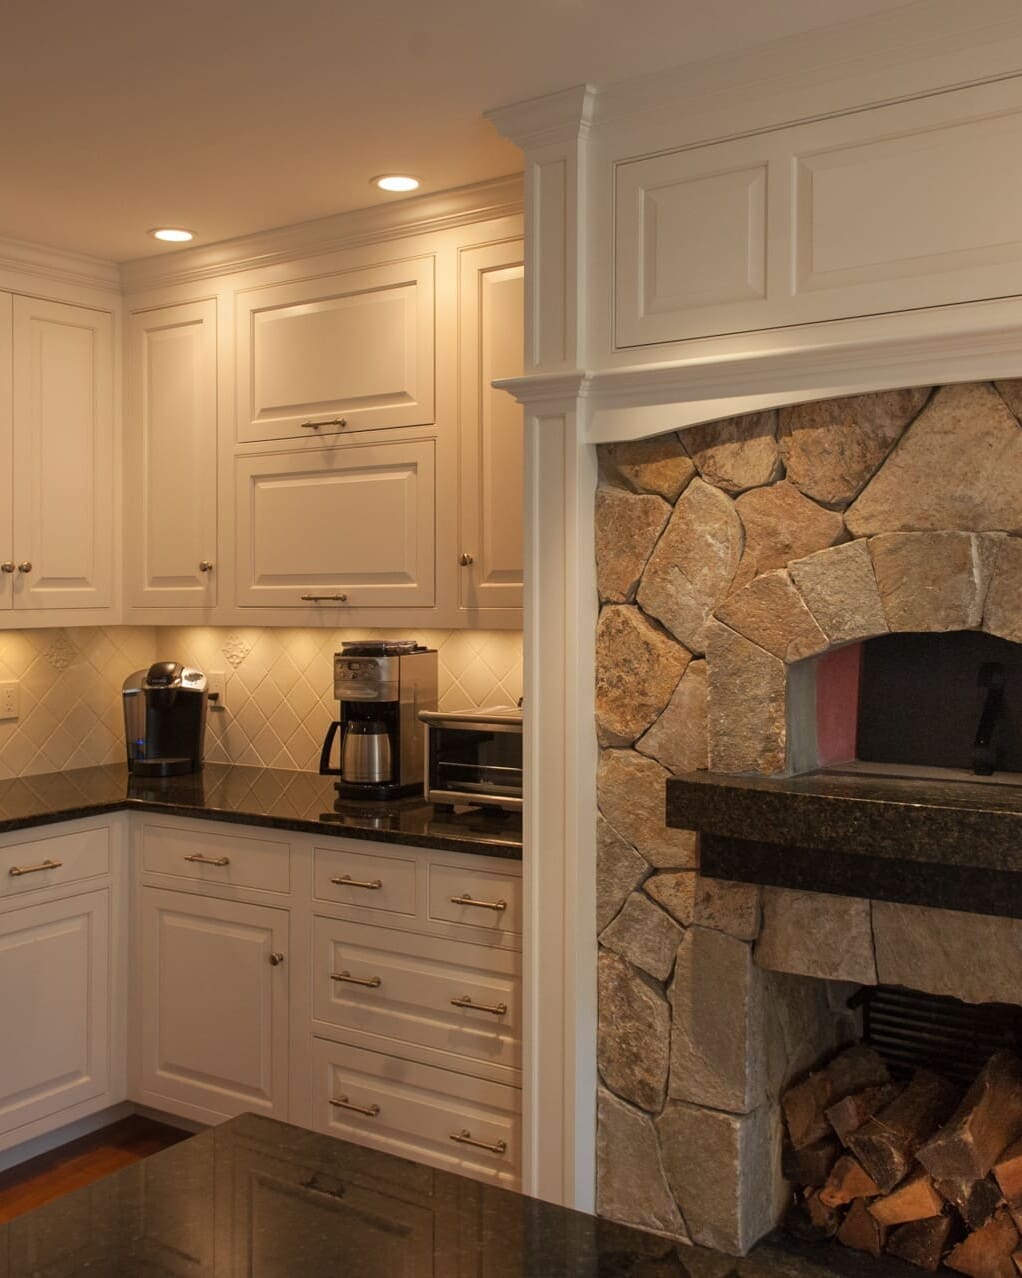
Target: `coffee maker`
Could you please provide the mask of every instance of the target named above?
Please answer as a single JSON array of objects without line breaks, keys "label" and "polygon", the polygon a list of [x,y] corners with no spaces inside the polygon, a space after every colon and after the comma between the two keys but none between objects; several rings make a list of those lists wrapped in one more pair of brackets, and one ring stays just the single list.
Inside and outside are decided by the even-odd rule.
[{"label": "coffee maker", "polygon": [[125,680],[122,688],[128,768],[132,775],[140,777],[163,777],[198,772],[202,767],[207,708],[207,679],[201,671],[173,662],[156,662],[148,668],[134,672]]},{"label": "coffee maker", "polygon": [[[437,653],[411,640],[379,642],[348,642],[334,657],[334,695],[339,703],[339,717],[330,726],[323,744],[319,772],[341,778],[335,785],[340,798],[385,800],[424,792],[424,739],[418,713],[437,708]],[[336,737],[341,739],[337,766],[332,765],[331,756]]]}]

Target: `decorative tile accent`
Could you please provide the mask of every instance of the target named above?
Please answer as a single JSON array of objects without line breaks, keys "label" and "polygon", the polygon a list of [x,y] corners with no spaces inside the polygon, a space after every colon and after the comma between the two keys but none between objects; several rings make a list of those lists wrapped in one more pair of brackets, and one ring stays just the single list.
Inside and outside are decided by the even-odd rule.
[{"label": "decorative tile accent", "polygon": [[53,641],[44,654],[46,661],[56,670],[61,672],[69,668],[74,662],[78,654],[77,650],[70,641],[65,630],[58,629],[54,633]]},{"label": "decorative tile accent", "polygon": [[251,650],[250,646],[242,636],[237,634],[229,634],[221,646],[221,650],[228,662],[237,670]]}]

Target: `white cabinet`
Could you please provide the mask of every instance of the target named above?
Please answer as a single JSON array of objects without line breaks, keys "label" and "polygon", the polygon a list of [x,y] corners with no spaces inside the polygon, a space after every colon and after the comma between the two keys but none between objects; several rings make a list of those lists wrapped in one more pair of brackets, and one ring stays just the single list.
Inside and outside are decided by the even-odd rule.
[{"label": "white cabinet", "polygon": [[148,1104],[206,1122],[249,1110],[286,1118],[288,1059],[288,914],[285,910],[145,886],[139,894],[140,984],[141,989],[139,1031],[141,1099]]},{"label": "white cabinet", "polygon": [[435,442],[427,441],[361,446],[357,445],[271,454],[246,455],[236,458],[237,603],[257,606],[324,607],[335,624],[340,624],[338,610],[432,606],[435,596]]},{"label": "white cabinet", "polygon": [[24,610],[108,607],[111,602],[113,582],[113,513],[112,318],[106,312],[28,297],[3,295],[0,317],[0,402],[13,404],[11,417],[0,407],[0,559],[5,563],[0,604]]},{"label": "white cabinet", "polygon": [[137,607],[211,606],[216,602],[217,486],[217,303],[212,299],[133,313],[129,318],[126,337],[127,374],[125,448],[127,482],[125,488],[125,538],[126,602]]},{"label": "white cabinet", "polygon": [[237,441],[250,442],[432,423],[434,415],[433,352],[433,258],[426,257],[240,292],[237,298]]},{"label": "white cabinet", "polygon": [[493,380],[521,375],[523,362],[523,247],[520,241],[464,249],[460,255],[460,340],[459,363],[460,401],[460,609],[522,607],[523,553],[523,427],[521,406],[509,395],[492,387]]},{"label": "white cabinet", "polygon": [[[49,901],[0,913],[0,998],[4,1045],[0,1055],[0,1137],[105,1095],[110,1087],[110,892],[104,889],[56,901]],[[34,844],[26,846],[24,859],[32,862]]]}]

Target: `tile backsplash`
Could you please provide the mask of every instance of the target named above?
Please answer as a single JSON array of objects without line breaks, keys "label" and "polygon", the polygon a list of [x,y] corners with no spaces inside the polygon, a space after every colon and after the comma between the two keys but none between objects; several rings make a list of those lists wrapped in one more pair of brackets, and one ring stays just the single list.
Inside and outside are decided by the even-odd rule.
[{"label": "tile backsplash", "polygon": [[[176,660],[226,674],[226,708],[209,712],[206,755],[208,761],[309,771],[317,769],[321,741],[336,707],[332,694],[332,656],[344,639],[396,636],[395,632],[267,628],[115,627],[0,631],[0,681],[17,680],[20,685],[20,715],[16,721],[0,721],[0,779],[122,761],[124,753],[120,687],[126,675],[157,660]],[[514,631],[416,631],[408,633],[439,652],[439,705],[446,710],[516,702],[522,690],[521,634]]]}]

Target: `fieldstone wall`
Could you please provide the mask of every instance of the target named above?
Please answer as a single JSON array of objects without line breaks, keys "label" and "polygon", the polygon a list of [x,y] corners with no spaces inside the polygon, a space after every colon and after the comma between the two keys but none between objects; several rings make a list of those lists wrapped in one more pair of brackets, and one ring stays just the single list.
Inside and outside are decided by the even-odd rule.
[{"label": "fieldstone wall", "polygon": [[[596,710],[600,746],[598,853],[599,1000],[598,1210],[605,1216],[740,1254],[777,1222],[786,1198],[779,1168],[778,1096],[789,1080],[857,1032],[843,1008],[841,983],[900,983],[979,1001],[1021,988],[1022,923],[863,901],[760,889],[701,878],[696,835],[664,826],[664,784],[667,776],[708,767],[721,772],[777,773],[812,765],[813,743],[790,737],[805,679],[792,680],[791,668],[831,649],[887,632],[981,628],[1022,643],[1022,381],[899,390],[746,415],[643,442],[601,446],[595,530],[599,592]],[[1004,954],[1004,971],[975,970],[973,954]]]}]

